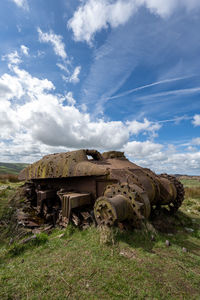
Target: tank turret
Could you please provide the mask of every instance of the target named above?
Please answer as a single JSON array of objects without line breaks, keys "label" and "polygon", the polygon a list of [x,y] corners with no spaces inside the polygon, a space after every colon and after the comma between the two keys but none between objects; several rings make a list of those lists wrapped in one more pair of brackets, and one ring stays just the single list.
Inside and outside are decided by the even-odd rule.
[{"label": "tank turret", "polygon": [[19,179],[27,181],[27,188],[26,193],[33,206],[37,208],[38,214],[46,220],[54,223],[67,224],[72,217],[77,218],[77,223],[94,213],[97,224],[105,224],[111,226],[119,222],[127,221],[134,225],[144,219],[149,217],[153,209],[166,206],[171,213],[175,213],[180,206],[184,198],[184,192],[183,185],[173,176],[165,174],[157,175],[149,169],[141,167],[129,161],[125,156],[123,152],[115,151],[106,152],[102,154],[95,150],[82,149],[77,151],[47,155],[40,160],[30,165],[19,174]]}]

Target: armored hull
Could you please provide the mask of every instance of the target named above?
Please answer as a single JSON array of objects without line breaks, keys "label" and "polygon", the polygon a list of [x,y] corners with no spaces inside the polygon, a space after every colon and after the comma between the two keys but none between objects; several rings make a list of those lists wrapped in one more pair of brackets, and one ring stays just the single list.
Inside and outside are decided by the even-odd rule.
[{"label": "armored hull", "polygon": [[129,221],[134,225],[144,218],[148,218],[154,208],[158,208],[166,205],[172,214],[179,208],[184,198],[184,190],[182,185],[175,177],[165,174],[157,175],[149,169],[143,168],[131,162],[125,157],[123,152],[112,151],[101,154],[95,150],[82,149],[77,151],[48,155],[29,166],[20,173],[18,178],[27,182],[26,194],[33,206],[37,208],[38,214],[47,220],[54,223],[65,224],[76,214],[78,223],[81,214],[85,218],[94,214],[97,224],[105,224],[111,226],[118,222]]}]

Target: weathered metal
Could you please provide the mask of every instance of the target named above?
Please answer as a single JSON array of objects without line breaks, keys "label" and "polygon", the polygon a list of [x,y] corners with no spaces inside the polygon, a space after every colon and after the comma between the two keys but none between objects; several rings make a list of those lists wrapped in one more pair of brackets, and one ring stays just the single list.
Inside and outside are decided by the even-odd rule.
[{"label": "weathered metal", "polygon": [[90,205],[91,203],[91,197],[89,193],[82,193],[66,192],[62,192],[62,191],[57,193],[60,199],[61,199],[62,207],[62,216],[68,218],[68,219],[70,218],[71,210],[75,208],[80,208],[86,205]]},{"label": "weathered metal", "polygon": [[95,150],[82,149],[77,151],[48,155],[29,166],[20,173],[19,178],[28,182],[27,193],[29,199],[32,199],[32,205],[37,207],[38,212],[50,221],[54,223],[68,223],[69,219],[73,217],[78,224],[80,219],[87,220],[82,216],[90,214],[93,210],[97,224],[103,224],[112,225],[118,222],[129,221],[134,225],[144,218],[148,218],[155,207],[167,206],[172,213],[176,211],[180,206],[184,198],[184,190],[182,184],[173,176],[165,174],[157,175],[149,169],[143,168],[131,162],[125,157],[123,152],[115,151],[106,152],[102,154]]}]

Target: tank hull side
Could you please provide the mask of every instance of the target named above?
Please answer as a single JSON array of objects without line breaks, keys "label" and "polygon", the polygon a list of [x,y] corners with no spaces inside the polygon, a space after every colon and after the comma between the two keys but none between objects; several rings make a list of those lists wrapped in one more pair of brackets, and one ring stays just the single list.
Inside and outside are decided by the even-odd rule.
[{"label": "tank hull side", "polygon": [[[157,175],[149,169],[143,168],[131,162],[118,152],[114,151],[110,152],[102,157],[98,151],[94,150],[85,150],[81,150],[64,153],[48,155],[28,167],[21,172],[19,178],[25,180],[30,183],[27,192],[33,195],[33,199],[37,199],[37,207],[40,206],[40,213],[45,213],[45,210],[50,211],[53,215],[53,211],[57,211],[57,205],[61,210],[64,202],[68,208],[74,205],[73,201],[77,201],[76,205],[85,203],[90,199],[88,203],[88,209],[92,210],[97,201],[95,218],[101,217],[101,221],[108,222],[111,217],[115,223],[115,211],[119,209],[126,212],[122,217],[120,211],[116,214],[116,218],[122,220],[128,218],[137,224],[138,220],[149,217],[152,209],[158,208],[163,205],[167,205],[171,211],[176,211],[181,204],[184,198],[184,191],[181,183],[175,177],[165,174]],[[65,214],[69,219],[69,215],[70,209],[66,209]],[[92,155],[92,159],[88,158]]]},{"label": "tank hull side", "polygon": [[66,177],[87,176],[92,176],[105,175],[109,173],[107,169],[104,166],[93,163],[89,161],[86,154],[86,150],[78,150],[80,151],[75,151],[63,153],[47,155],[40,160],[32,164],[20,172],[19,177],[20,180],[25,180],[25,181],[33,179],[58,178]]}]

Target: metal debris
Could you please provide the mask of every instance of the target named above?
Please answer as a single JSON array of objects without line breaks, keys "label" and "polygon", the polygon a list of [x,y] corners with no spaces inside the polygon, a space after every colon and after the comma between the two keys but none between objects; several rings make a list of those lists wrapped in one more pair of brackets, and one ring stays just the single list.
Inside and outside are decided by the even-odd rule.
[{"label": "metal debris", "polygon": [[21,244],[25,244],[31,241],[36,239],[37,236],[35,235],[32,236],[25,239],[20,242]]}]

